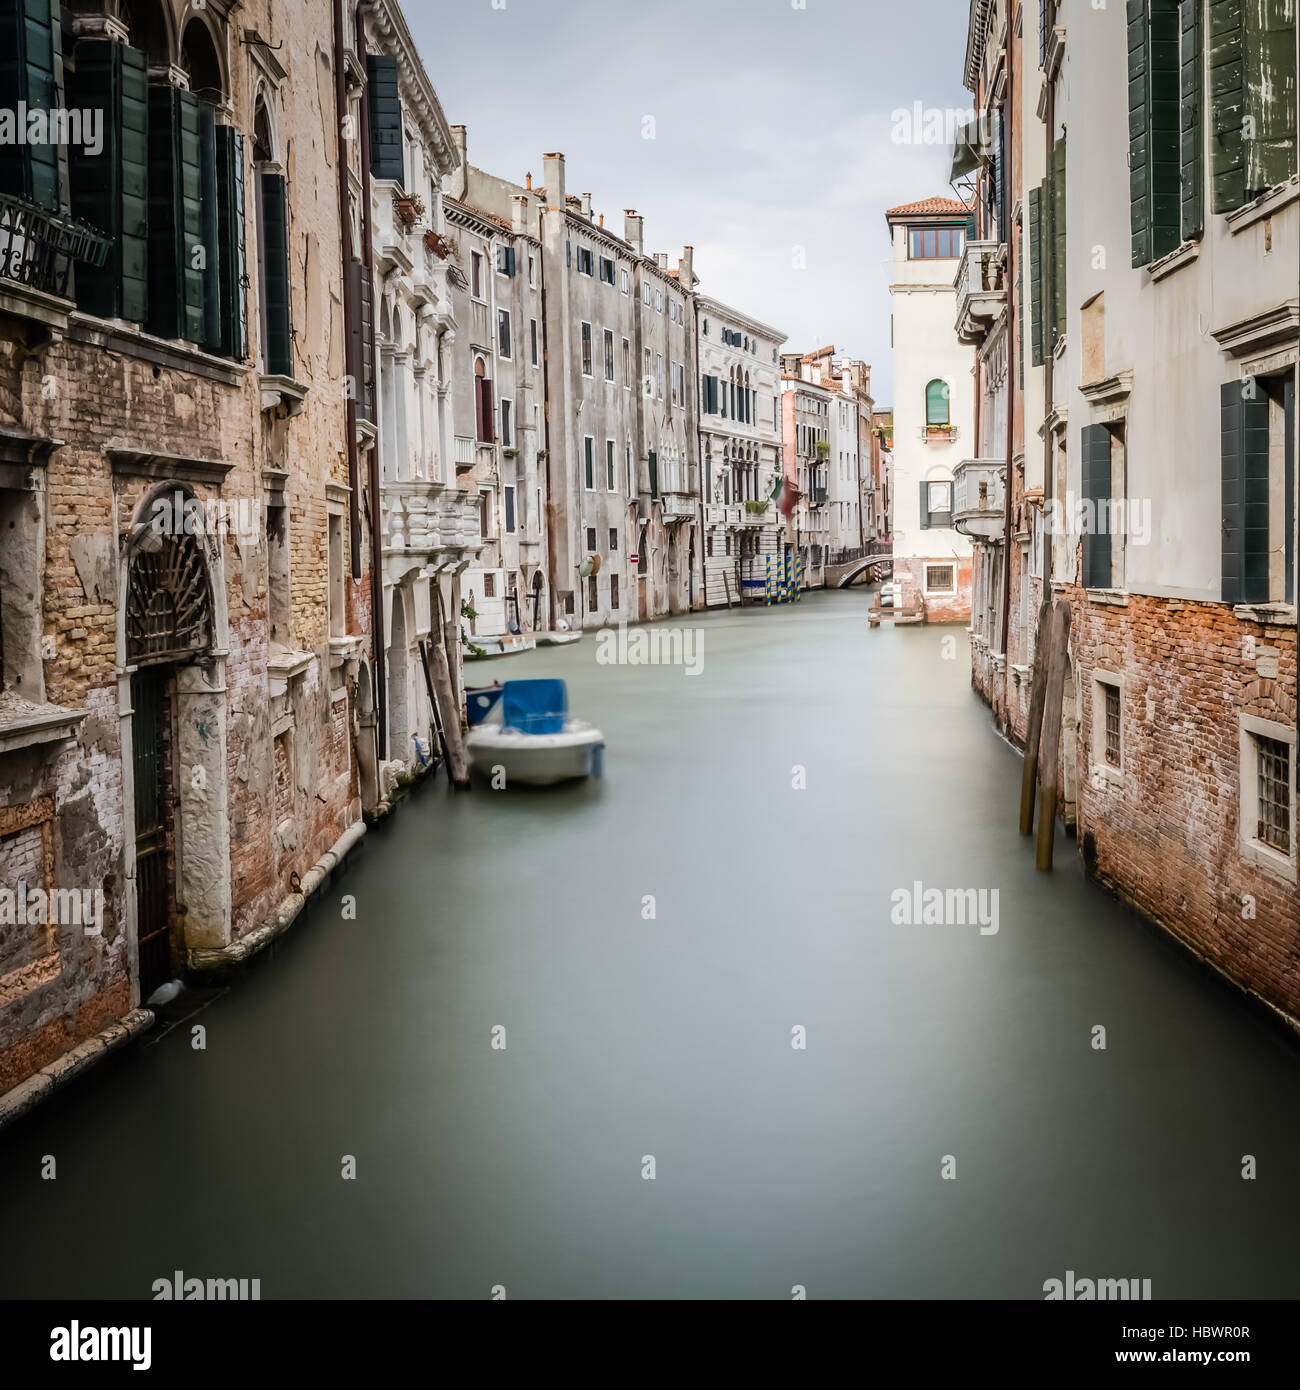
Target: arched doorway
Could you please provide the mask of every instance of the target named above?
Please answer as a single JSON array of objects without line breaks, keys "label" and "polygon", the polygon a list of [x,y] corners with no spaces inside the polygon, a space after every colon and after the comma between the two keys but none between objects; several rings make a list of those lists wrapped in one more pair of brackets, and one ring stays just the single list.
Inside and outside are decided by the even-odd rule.
[{"label": "arched doorway", "polygon": [[544,594],[544,581],[542,572],[540,568],[533,575],[531,600],[532,624],[534,630],[540,630],[542,623],[542,609]]},{"label": "arched doorway", "polygon": [[125,659],[130,675],[137,965],[141,1000],[174,977],[174,928],[182,907],[188,912],[176,827],[184,796],[205,792],[210,774],[223,778],[225,769],[187,756],[179,712],[192,694],[188,684],[182,689],[179,675],[211,650],[214,639],[213,597],[206,560],[197,537],[181,529],[182,519],[173,508],[165,533],[147,522],[137,528],[126,554]]}]

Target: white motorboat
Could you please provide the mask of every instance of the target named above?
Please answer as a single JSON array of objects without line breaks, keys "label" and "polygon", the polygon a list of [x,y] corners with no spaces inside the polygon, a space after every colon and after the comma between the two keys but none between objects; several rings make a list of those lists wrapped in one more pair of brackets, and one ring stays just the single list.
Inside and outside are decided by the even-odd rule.
[{"label": "white motorboat", "polygon": [[580,641],[583,635],[581,631],[537,631],[534,635],[537,646],[556,646],[572,644]]},{"label": "white motorboat", "polygon": [[568,716],[566,683],[555,678],[505,682],[500,700],[486,717],[470,729],[465,740],[471,769],[488,778],[499,768],[505,772],[505,784],[549,785],[568,780],[602,775],[604,740],[602,732],[587,722]]}]

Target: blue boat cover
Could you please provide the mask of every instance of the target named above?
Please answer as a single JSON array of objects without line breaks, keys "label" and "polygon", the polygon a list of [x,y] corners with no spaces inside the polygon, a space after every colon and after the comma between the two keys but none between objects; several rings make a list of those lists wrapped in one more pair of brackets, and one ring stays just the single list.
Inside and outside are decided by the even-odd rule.
[{"label": "blue boat cover", "polygon": [[565,682],[560,678],[505,681],[502,704],[504,727],[534,734],[548,734],[562,732],[567,714],[567,691]]}]

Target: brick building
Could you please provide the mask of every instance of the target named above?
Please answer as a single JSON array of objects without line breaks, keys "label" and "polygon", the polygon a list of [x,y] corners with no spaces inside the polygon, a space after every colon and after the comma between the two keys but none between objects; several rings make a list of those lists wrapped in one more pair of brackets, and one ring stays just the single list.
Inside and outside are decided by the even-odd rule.
[{"label": "brick building", "polygon": [[187,8],[168,0],[60,8],[49,0],[9,0],[0,10],[9,70],[29,105],[104,112],[103,140],[6,148],[0,166],[0,520],[6,537],[0,567],[0,886],[101,892],[100,921],[0,924],[0,1089],[53,1084],[36,1073],[76,1050],[149,1021],[139,1004],[180,970],[235,959],[293,910],[324,856],[342,854],[361,832],[362,786],[353,745],[370,608],[360,492],[349,446],[335,67],[329,4]]}]

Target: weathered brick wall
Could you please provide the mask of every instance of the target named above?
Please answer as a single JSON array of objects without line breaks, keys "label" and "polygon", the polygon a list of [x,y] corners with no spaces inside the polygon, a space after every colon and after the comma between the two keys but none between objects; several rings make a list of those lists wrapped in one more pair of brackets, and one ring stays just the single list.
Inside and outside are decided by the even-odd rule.
[{"label": "weathered brick wall", "polygon": [[[1079,723],[1077,741],[1078,842],[1087,868],[1238,983],[1295,1019],[1300,1018],[1300,896],[1296,886],[1242,859],[1239,847],[1239,714],[1247,713],[1295,727],[1297,703],[1296,629],[1241,621],[1228,606],[1131,595],[1127,608],[1092,603],[1077,587],[1069,590]],[[1098,668],[1124,674],[1124,765],[1122,786],[1094,786],[1088,775],[1093,720],[1092,675]],[[1258,647],[1277,649],[1277,676],[1259,674]]]},{"label": "weathered brick wall", "polygon": [[[918,608],[924,602],[928,622],[940,623],[968,623],[970,619],[972,596],[972,562],[970,558],[942,557],[897,557],[894,562],[893,579],[902,585],[902,607],[907,610]],[[924,567],[926,563],[952,564],[955,571],[955,593],[950,598],[924,594]]]}]

